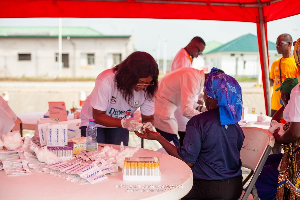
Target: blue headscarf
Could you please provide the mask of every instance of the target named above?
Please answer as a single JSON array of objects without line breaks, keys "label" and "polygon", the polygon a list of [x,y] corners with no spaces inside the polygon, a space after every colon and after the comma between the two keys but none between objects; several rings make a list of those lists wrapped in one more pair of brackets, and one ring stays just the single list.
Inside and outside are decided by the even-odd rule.
[{"label": "blue headscarf", "polygon": [[238,82],[232,77],[224,73],[218,72],[218,68],[212,68],[210,73],[209,73],[205,82],[204,89],[207,96],[214,99],[218,101],[219,110],[220,114],[221,125],[225,125],[234,124],[239,121],[240,121],[242,113],[242,97],[241,88]]}]

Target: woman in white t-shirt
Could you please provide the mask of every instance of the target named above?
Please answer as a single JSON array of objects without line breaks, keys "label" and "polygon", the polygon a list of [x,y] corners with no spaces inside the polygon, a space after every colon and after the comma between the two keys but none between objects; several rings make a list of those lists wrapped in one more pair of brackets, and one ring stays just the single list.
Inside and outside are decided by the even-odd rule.
[{"label": "woman in white t-shirt", "polygon": [[[152,122],[154,111],[154,96],[157,90],[158,84],[158,79],[159,71],[158,66],[153,57],[149,54],[145,52],[134,52],[118,65],[111,69],[106,70],[99,74],[96,80],[95,86],[92,92],[87,98],[82,107],[81,116],[81,135],[86,137],[86,128],[89,122],[89,119],[94,119],[97,127],[97,143],[120,144],[123,140],[124,145],[128,145],[129,131],[136,131],[141,127],[140,124],[132,119],[127,119],[139,108],[141,109],[142,123]],[[152,124],[146,123],[150,126]]]}]

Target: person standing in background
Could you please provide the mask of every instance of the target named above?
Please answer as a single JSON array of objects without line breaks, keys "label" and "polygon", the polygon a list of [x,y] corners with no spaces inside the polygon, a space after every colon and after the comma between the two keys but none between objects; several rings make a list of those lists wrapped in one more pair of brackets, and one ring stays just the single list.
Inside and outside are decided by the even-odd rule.
[{"label": "person standing in background", "polygon": [[194,58],[197,58],[200,54],[201,56],[206,44],[205,44],[204,40],[200,37],[196,36],[196,37],[193,38],[186,47],[182,48],[176,55],[172,63],[171,67],[171,71],[173,71],[179,68],[186,67],[192,67],[192,63]]},{"label": "person standing in background", "polygon": [[[191,68],[192,66],[193,59],[199,57],[197,56],[202,55],[202,53],[205,47],[205,41],[200,37],[196,36],[191,40],[187,46],[181,49],[180,50],[176,55],[171,65],[171,72],[180,68],[185,68],[183,67]],[[189,119],[182,114],[180,106],[179,106],[175,112],[174,114],[177,121],[178,127],[178,134],[180,138],[179,140],[181,146],[183,143],[183,139],[185,134],[186,126],[187,123]],[[195,100],[199,105],[197,106],[202,106],[203,111],[206,111],[205,107],[203,107],[203,101],[199,100],[198,102],[198,95],[195,99]],[[202,97],[201,93],[199,97]]]},{"label": "person standing in background", "polygon": [[270,85],[273,86],[273,91],[271,99],[271,116],[273,116],[274,115],[276,111],[280,109],[282,105],[280,102],[280,91],[276,91],[276,90],[286,78],[297,78],[297,68],[294,57],[291,50],[291,45],[292,47],[293,42],[292,38],[290,34],[282,34],[278,36],[276,43],[276,47],[278,54],[282,54],[281,58],[273,62],[270,72]]}]

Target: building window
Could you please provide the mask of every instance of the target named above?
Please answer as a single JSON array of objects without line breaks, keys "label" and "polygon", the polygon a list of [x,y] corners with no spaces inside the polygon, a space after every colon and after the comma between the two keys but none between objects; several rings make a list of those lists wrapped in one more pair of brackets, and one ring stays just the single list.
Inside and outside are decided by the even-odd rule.
[{"label": "building window", "polygon": [[94,59],[95,61],[95,57],[94,54],[87,54],[87,64],[90,65],[94,65],[95,64]]},{"label": "building window", "polygon": [[31,61],[31,54],[18,54],[18,60],[21,61]]},{"label": "building window", "polygon": [[113,66],[118,65],[121,61],[121,54],[113,54]]},{"label": "building window", "polygon": [[107,69],[114,67],[120,63],[121,61],[121,54],[113,53],[109,53],[107,56]]},{"label": "building window", "polygon": [[[62,54],[62,58],[63,68],[69,68],[69,54]],[[55,61],[58,62],[58,53],[56,53],[55,56]]]},{"label": "building window", "polygon": [[81,53],[80,64],[81,68],[93,68],[95,64],[95,54],[93,53]]}]

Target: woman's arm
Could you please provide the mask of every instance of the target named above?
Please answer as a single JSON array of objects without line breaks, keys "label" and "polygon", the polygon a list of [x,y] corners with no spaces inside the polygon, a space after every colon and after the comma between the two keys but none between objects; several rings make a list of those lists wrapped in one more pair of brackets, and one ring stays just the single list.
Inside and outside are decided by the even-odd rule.
[{"label": "woman's arm", "polygon": [[291,122],[289,127],[288,130],[287,129],[281,137],[278,133],[278,131],[274,132],[274,136],[277,143],[282,144],[288,144],[297,141],[300,137],[300,122]]},{"label": "woman's arm", "polygon": [[106,116],[106,111],[101,111],[93,108],[93,118],[95,119],[95,123],[108,127],[119,127],[123,126],[121,124],[121,119],[111,117],[107,115]]},{"label": "woman's arm", "polygon": [[282,106],[279,110],[278,109],[272,118],[272,120],[276,120],[277,122],[281,122],[280,121],[283,117],[283,112],[285,108],[285,106]]},{"label": "woman's arm", "polygon": [[147,116],[145,115],[141,115],[142,119],[142,123],[151,122],[153,125],[154,116],[153,115]]},{"label": "woman's arm", "polygon": [[169,142],[162,136],[157,132],[149,131],[151,130],[147,129],[146,130],[145,134],[140,134],[139,132],[135,131],[136,135],[142,138],[148,139],[151,140],[157,140],[159,142],[169,155],[171,155],[185,162],[188,166],[192,167],[193,165],[194,164],[185,161],[179,156],[177,151],[177,147],[173,145]]}]

